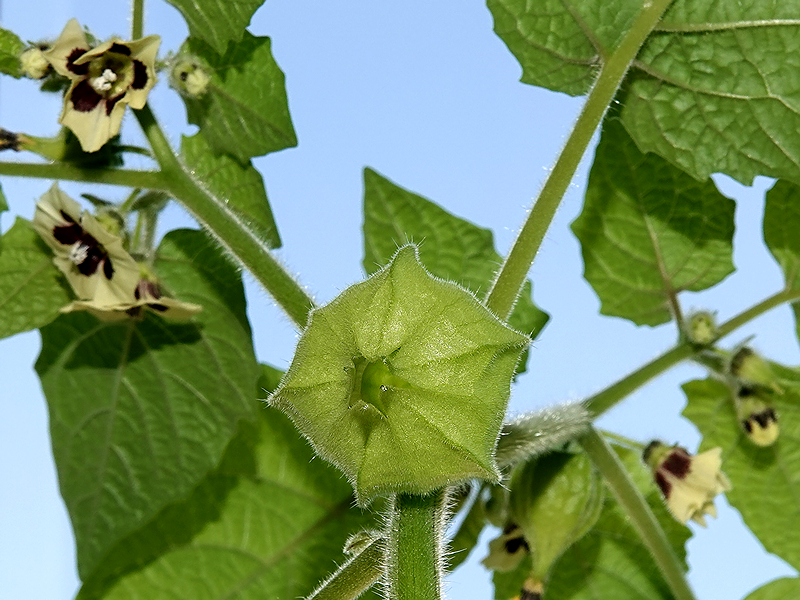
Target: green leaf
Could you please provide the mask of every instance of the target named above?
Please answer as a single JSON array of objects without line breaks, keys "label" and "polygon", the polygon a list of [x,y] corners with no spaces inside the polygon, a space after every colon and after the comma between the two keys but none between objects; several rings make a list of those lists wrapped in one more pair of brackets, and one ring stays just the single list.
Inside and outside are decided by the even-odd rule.
[{"label": "green leaf", "polygon": [[2,237],[2,250],[0,254],[0,324],[0,338],[6,337],[47,325],[58,316],[60,308],[69,303],[71,296],[58,269],[53,265],[51,252],[31,227],[29,222],[18,217],[15,223]]},{"label": "green leaf", "polygon": [[18,79],[21,75],[21,68],[19,56],[24,49],[25,45],[16,34],[8,30],[0,28],[0,73],[8,74]]},{"label": "green leaf", "polygon": [[[409,241],[420,242],[419,255],[424,265],[435,276],[456,282],[472,291],[480,298],[485,295],[502,260],[494,248],[492,231],[477,226],[446,211],[431,201],[398,186],[371,169],[364,169],[365,190],[364,201],[364,239],[365,253],[363,264],[366,273],[372,274],[388,263],[398,248]],[[534,305],[531,296],[531,283],[527,281],[508,321],[510,326],[536,338],[550,317]],[[518,366],[518,373],[525,371],[528,353],[526,349]]]},{"label": "green leaf", "polygon": [[520,81],[573,95],[586,94],[594,80],[602,57],[608,56],[616,47],[641,9],[641,2],[636,0],[594,0],[567,3],[562,0],[541,0],[534,2],[526,0],[488,0],[487,4],[494,18],[494,30],[521,64],[523,71]]},{"label": "green leaf", "polygon": [[181,12],[188,24],[191,36],[203,40],[215,49],[218,53],[223,54],[228,47],[229,42],[239,43],[245,33],[245,29],[249,24],[253,14],[263,4],[264,0],[166,0]]},{"label": "green leaf", "polygon": [[77,541],[78,565],[82,579],[90,575],[112,546],[153,518],[166,505],[185,499],[196,485],[216,466],[241,420],[253,418],[257,407],[254,394],[258,371],[254,357],[241,280],[237,271],[207,237],[199,231],[181,230],[168,233],[159,248],[155,268],[166,288],[178,298],[204,306],[196,322],[172,325],[149,313],[145,319],[112,324],[100,322],[88,314],[66,314],[42,330],[42,351],[36,365],[49,406],[52,441],[62,494],[70,514]]},{"label": "green leaf", "polygon": [[584,275],[601,299],[601,314],[624,317],[640,325],[656,325],[669,321],[671,299],[682,290],[700,291],[716,284],[733,271],[732,248],[735,203],[721,194],[710,180],[700,183],[654,154],[642,154],[616,119],[607,119],[589,178],[584,209],[571,227],[581,243],[585,269]]},{"label": "green leaf", "polygon": [[224,55],[218,54],[202,41],[190,38],[181,51],[203,57],[213,74],[207,92],[199,97],[184,97],[190,122],[199,125],[213,153],[229,154],[247,166],[249,158],[295,146],[297,141],[289,113],[283,73],[272,57],[269,38],[253,36],[246,31],[241,41],[229,47]]},{"label": "green leaf", "polygon": [[714,172],[724,172],[747,185],[757,174],[788,178],[800,183],[800,139],[794,134],[800,127],[800,88],[797,83],[800,49],[800,2],[794,0],[776,3],[679,0],[670,7],[656,33],[650,36],[629,75],[630,83],[626,94],[621,97],[623,122],[644,151],[655,151],[699,179],[704,179]]},{"label": "green leaf", "polygon": [[266,194],[262,177],[249,160],[243,165],[230,157],[213,152],[204,136],[198,133],[193,136],[182,138],[181,153],[188,167],[193,170],[204,175],[204,182],[212,193],[226,200],[229,206],[254,226],[271,248],[280,247],[281,241]]},{"label": "green leaf", "polygon": [[354,509],[351,488],[328,464],[315,459],[314,453],[283,414],[268,408],[260,411],[257,425],[248,424],[229,446],[221,466],[202,482],[186,501],[167,508],[151,523],[119,544],[99,571],[80,591],[78,600],[132,600],[145,597],[151,600],[196,600],[202,598],[236,597],[241,600],[306,597],[344,558],[342,551],[347,536],[359,530],[376,526],[376,516]]},{"label": "green leaf", "polygon": [[[800,289],[800,237],[796,234],[800,229],[800,187],[781,179],[767,192],[763,226],[765,243],[783,271],[787,289],[792,290]],[[794,311],[798,338],[800,336],[800,306],[794,302],[791,306]]]},{"label": "green leaf", "polygon": [[744,600],[783,600],[800,597],[800,578],[782,578],[771,582],[762,587],[757,589],[747,596]]},{"label": "green leaf", "polygon": [[[628,518],[611,494],[607,494],[605,506],[595,527],[559,559],[550,575],[545,592],[548,599],[591,600],[597,598],[613,598],[617,600],[671,600],[672,595],[659,570]],[[685,544],[691,535],[690,530],[676,521],[669,513],[648,469],[643,466],[637,452],[616,447],[621,460],[653,511],[675,552],[685,565]]]},{"label": "green leaf", "polygon": [[6,198],[2,190],[2,188],[0,188],[0,213],[3,212],[8,211],[9,209]]},{"label": "green leaf", "polygon": [[743,519],[769,552],[774,552],[796,568],[800,567],[800,539],[795,535],[797,514],[800,509],[800,455],[796,451],[800,435],[800,377],[796,372],[771,363],[774,371],[786,382],[784,395],[773,395],[775,408],[781,429],[777,442],[770,447],[758,447],[751,443],[739,426],[729,387],[714,379],[690,381],[682,386],[689,402],[682,414],[695,424],[703,435],[701,450],[719,446],[723,449],[723,470],[732,483],[733,489],[727,493],[727,500],[740,512]]},{"label": "green leaf", "polygon": [[[623,123],[643,151],[654,151],[701,181],[716,172],[723,172],[748,185],[757,174],[791,179],[800,183],[800,138],[794,133],[800,129],[800,88],[797,84],[800,50],[800,2],[715,2],[711,0],[675,0],[632,64],[619,98]],[[569,3],[562,0],[487,0],[495,20],[495,30],[523,67],[522,81],[573,95],[587,94],[603,62],[616,49],[643,5],[640,0],[590,0]]]}]

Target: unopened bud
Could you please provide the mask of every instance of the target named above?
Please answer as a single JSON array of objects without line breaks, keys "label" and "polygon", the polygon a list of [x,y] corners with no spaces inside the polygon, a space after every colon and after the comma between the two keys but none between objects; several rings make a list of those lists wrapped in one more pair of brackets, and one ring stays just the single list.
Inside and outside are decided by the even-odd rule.
[{"label": "unopened bud", "polygon": [[714,313],[707,311],[697,311],[690,314],[687,318],[685,324],[685,334],[691,343],[700,346],[706,346],[712,343],[718,336],[718,330]]},{"label": "unopened bud", "polygon": [[752,387],[759,386],[771,389],[779,394],[783,394],[783,390],[776,380],[778,379],[767,361],[766,361],[748,346],[742,346],[735,351],[731,357],[729,369],[731,375],[737,379],[744,387]]},{"label": "unopened bud", "polygon": [[50,64],[46,59],[43,49],[37,46],[31,46],[23,51],[19,57],[21,71],[28,77],[32,79],[43,79],[50,69]]},{"label": "unopened bud", "polygon": [[182,94],[189,97],[201,97],[207,90],[211,80],[211,75],[208,69],[196,59],[191,57],[183,57],[176,62],[170,74],[170,79],[172,87],[176,89]]}]

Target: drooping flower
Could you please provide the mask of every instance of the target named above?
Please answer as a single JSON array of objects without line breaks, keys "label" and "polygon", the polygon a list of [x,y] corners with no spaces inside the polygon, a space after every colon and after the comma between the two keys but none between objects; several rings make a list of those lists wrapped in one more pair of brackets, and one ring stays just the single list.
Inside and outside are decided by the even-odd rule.
[{"label": "drooping flower", "polygon": [[79,299],[106,306],[130,301],[133,297],[139,281],[139,266],[123,247],[121,238],[105,229],[93,215],[81,211],[80,205],[63,192],[54,184],[37,203],[33,223],[34,228],[55,253],[53,262],[63,272]]},{"label": "drooping flower", "polygon": [[677,521],[686,524],[690,519],[705,527],[705,514],[716,518],[716,509],[713,503],[714,496],[732,488],[728,479],[721,471],[721,448],[717,447],[693,456],[680,446],[669,446],[654,440],[646,448],[643,455],[644,460],[652,470],[655,481],[664,496],[668,508]]},{"label": "drooping flower", "polygon": [[57,72],[71,80],[71,84],[65,95],[60,123],[72,130],[78,138],[85,152],[94,152],[119,131],[126,104],[138,109],[145,105],[149,91],[155,83],[155,60],[160,42],[160,36],[150,36],[129,42],[113,39],[92,49],[77,19],[73,19],[68,22],[60,36],[44,56]]},{"label": "drooping flower", "polygon": [[481,561],[486,568],[494,571],[507,572],[516,569],[526,555],[530,553],[530,548],[520,527],[512,523],[504,528],[501,535],[489,542],[489,555]]},{"label": "drooping flower", "polygon": [[187,321],[202,310],[202,306],[197,304],[185,302],[164,296],[158,283],[148,279],[141,279],[135,289],[133,296],[129,301],[105,305],[92,300],[75,300],[60,310],[65,313],[84,310],[88,311],[102,321],[111,322],[119,321],[142,316],[145,309],[152,311],[168,320],[179,321]]},{"label": "drooping flower", "polygon": [[770,392],[759,388],[741,387],[735,395],[735,405],[738,419],[749,440],[757,446],[766,447],[774,444],[779,436],[780,430],[777,414],[770,400]]}]

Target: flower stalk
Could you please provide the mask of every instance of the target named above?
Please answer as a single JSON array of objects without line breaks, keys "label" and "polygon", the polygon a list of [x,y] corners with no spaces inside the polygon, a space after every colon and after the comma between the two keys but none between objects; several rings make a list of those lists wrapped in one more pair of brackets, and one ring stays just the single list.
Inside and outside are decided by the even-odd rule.
[{"label": "flower stalk", "polygon": [[649,550],[676,600],[696,600],[686,580],[681,562],[670,545],[663,530],[617,456],[596,429],[590,428],[589,432],[578,441],[601,473],[615,497],[630,519],[645,545]]}]

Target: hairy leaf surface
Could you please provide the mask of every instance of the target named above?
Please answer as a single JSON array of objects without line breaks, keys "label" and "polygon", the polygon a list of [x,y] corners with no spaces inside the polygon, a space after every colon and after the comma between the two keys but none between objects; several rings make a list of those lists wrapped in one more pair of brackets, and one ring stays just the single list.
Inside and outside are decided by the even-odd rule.
[{"label": "hairy leaf surface", "polygon": [[737,509],[748,526],[768,551],[777,554],[797,569],[800,565],[800,538],[795,534],[800,508],[800,455],[797,451],[800,443],[800,376],[795,372],[773,364],[773,368],[787,383],[784,394],[774,396],[774,403],[781,429],[777,442],[770,447],[759,447],[751,443],[739,426],[730,391],[723,383],[711,379],[690,381],[682,386],[689,402],[683,414],[695,424],[703,435],[700,451],[719,446],[723,449],[723,470],[732,483],[733,489],[727,493],[728,502]]},{"label": "hairy leaf surface", "polygon": [[61,274],[52,262],[53,254],[31,227],[29,222],[18,217],[15,223],[0,239],[0,339],[43,326],[54,320],[59,314],[59,309],[67,304],[71,299],[70,293],[64,283]]},{"label": "hairy leaf surface", "polygon": [[[800,289],[800,234],[800,187],[781,179],[767,192],[763,226],[765,243],[783,271],[787,289],[794,290]],[[800,306],[794,302],[791,307],[794,312],[798,336],[800,339]]]},{"label": "hairy leaf surface", "polygon": [[[363,265],[366,272],[372,274],[388,263],[399,247],[410,241],[419,244],[420,259],[428,270],[435,276],[458,283],[469,289],[480,298],[484,297],[502,260],[494,248],[492,232],[449,213],[431,201],[402,188],[370,169],[365,169],[364,224],[365,255]],[[531,283],[527,281],[508,321],[510,326],[529,335],[535,339],[550,317],[534,305],[531,296]],[[524,371],[527,360],[527,349],[519,364],[518,372]]]},{"label": "hairy leaf surface", "polygon": [[155,268],[167,290],[180,299],[201,304],[204,308],[194,323],[170,324],[148,313],[142,321],[133,319],[117,324],[102,323],[87,314],[66,314],[42,330],[42,351],[36,365],[49,406],[51,434],[61,490],[71,517],[77,542],[80,577],[86,578],[114,545],[149,521],[168,504],[183,500],[219,461],[241,420],[254,418],[258,368],[254,358],[241,281],[237,271],[201,231],[180,230],[171,232],[160,245]]},{"label": "hairy leaf surface", "polygon": [[224,54],[219,54],[202,41],[190,38],[186,44],[188,51],[203,58],[212,72],[210,84],[205,94],[195,98],[184,97],[190,122],[199,125],[213,152],[230,154],[246,166],[250,158],[295,146],[297,141],[289,113],[285,87],[285,77],[272,56],[269,37],[254,37],[246,31],[240,42],[231,45]]},{"label": "hairy leaf surface", "polygon": [[264,0],[166,0],[181,12],[188,24],[191,36],[203,40],[221,54],[225,52],[230,42],[239,43],[255,11],[260,7]]},{"label": "hairy leaf surface", "polygon": [[[800,129],[800,0],[778,2],[719,2],[711,0],[675,0],[646,41],[631,67],[619,96],[622,122],[643,151],[654,151],[701,181],[716,172],[723,172],[748,185],[757,174],[792,179],[800,184],[800,138],[794,133]],[[497,32],[523,67],[522,81],[573,95],[587,94],[603,62],[617,47],[643,5],[640,0],[541,0],[488,0]]]},{"label": "hairy leaf surface", "polygon": [[605,124],[589,178],[583,211],[571,227],[581,243],[585,269],[584,275],[601,299],[601,314],[624,317],[640,325],[657,325],[670,320],[670,298],[684,290],[703,290],[717,283],[733,271],[732,254],[734,202],[721,194],[710,180],[700,183],[656,155],[641,153],[616,119],[609,119]]},{"label": "hairy leaf surface", "polygon": [[243,165],[230,157],[213,152],[202,134],[198,133],[190,137],[182,137],[181,153],[188,167],[204,176],[204,182],[212,193],[226,200],[227,204],[248,222],[253,224],[272,249],[280,247],[281,243],[277,228],[266,193],[262,177],[249,160]]},{"label": "hairy leaf surface", "polygon": [[220,467],[202,482],[185,502],[166,508],[153,522],[121,543],[97,575],[81,589],[78,600],[132,600],[140,598],[155,600],[187,600],[233,597],[247,599],[306,597],[344,558],[342,551],[346,537],[361,528],[376,526],[374,516],[354,508],[351,488],[331,466],[315,458],[308,444],[279,411],[263,408],[256,425],[247,424],[230,445]]}]

